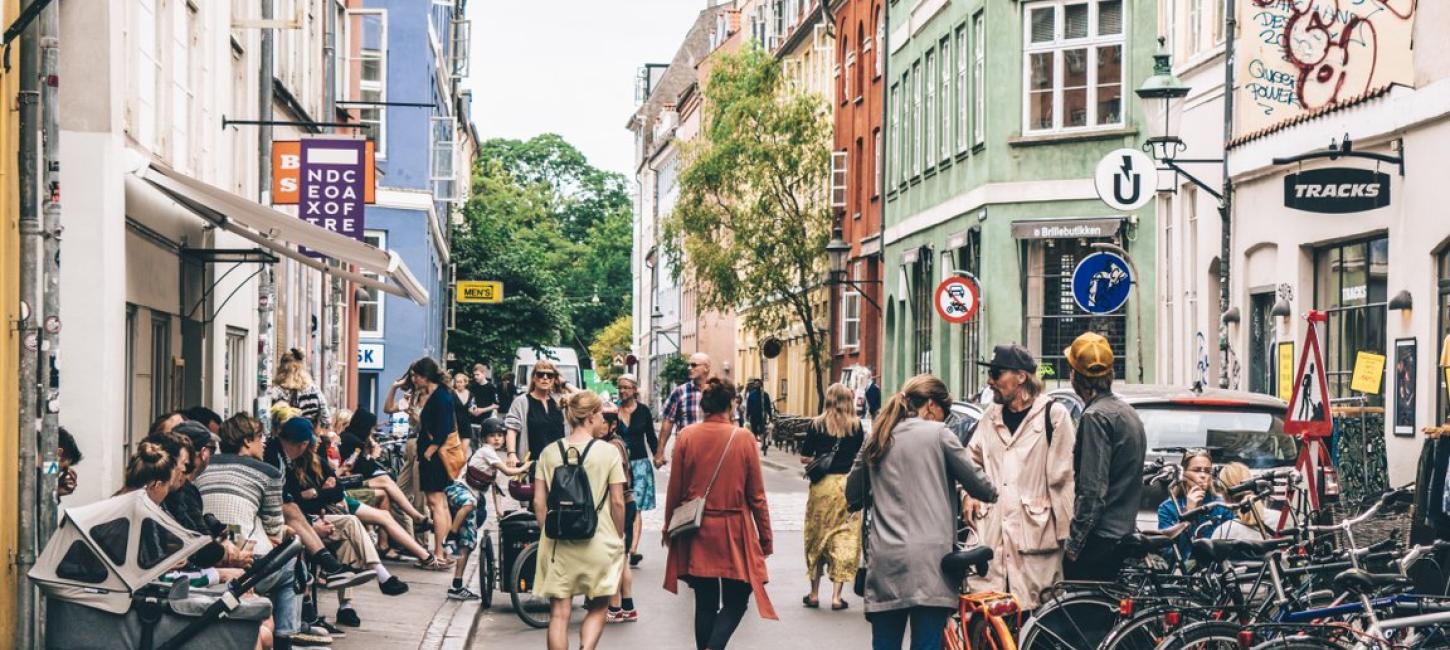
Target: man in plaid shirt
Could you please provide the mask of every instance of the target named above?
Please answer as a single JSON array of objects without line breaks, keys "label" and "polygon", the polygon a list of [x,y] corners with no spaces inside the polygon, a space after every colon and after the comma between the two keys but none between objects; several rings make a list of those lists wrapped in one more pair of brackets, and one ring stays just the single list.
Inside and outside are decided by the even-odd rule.
[{"label": "man in plaid shirt", "polygon": [[688,366],[689,381],[676,387],[668,397],[662,411],[662,422],[659,438],[659,443],[655,451],[654,465],[657,469],[666,465],[665,451],[671,435],[676,430],[704,420],[700,404],[702,389],[710,374],[711,359],[707,354],[698,352],[689,357]]}]

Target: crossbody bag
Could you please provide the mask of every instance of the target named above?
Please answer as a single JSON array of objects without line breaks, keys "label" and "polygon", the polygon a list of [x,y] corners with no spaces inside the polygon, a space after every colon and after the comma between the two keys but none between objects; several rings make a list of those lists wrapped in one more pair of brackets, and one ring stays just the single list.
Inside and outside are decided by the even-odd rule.
[{"label": "crossbody bag", "polygon": [[702,496],[682,502],[675,509],[669,519],[668,534],[672,540],[688,535],[696,531],[701,527],[705,511],[706,501],[730,448],[732,442],[739,429],[734,429],[727,440],[710,480]]}]

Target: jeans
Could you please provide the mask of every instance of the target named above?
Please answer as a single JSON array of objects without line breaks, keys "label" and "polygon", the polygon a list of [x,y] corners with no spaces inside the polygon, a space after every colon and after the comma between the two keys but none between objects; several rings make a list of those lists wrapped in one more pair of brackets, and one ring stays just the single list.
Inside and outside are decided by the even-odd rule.
[{"label": "jeans", "polygon": [[749,583],[728,579],[690,577],[685,579],[695,592],[695,608],[694,627],[697,650],[723,650],[745,614],[752,588]]},{"label": "jeans", "polygon": [[301,628],[301,599],[295,577],[297,560],[294,559],[275,573],[259,582],[255,589],[257,593],[265,595],[271,602],[273,609],[274,633],[280,636],[290,636]]},{"label": "jeans", "polygon": [[909,622],[911,633],[910,650],[941,650],[946,623],[952,612],[950,608],[922,607],[914,607],[904,609],[873,613],[866,615],[872,626],[872,650],[901,650]]}]

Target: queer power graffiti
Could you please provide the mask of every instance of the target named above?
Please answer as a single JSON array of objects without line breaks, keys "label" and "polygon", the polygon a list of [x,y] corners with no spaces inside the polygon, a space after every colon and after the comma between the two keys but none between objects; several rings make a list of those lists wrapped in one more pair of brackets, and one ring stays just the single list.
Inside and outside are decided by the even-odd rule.
[{"label": "queer power graffiti", "polygon": [[1240,109],[1236,129],[1239,134],[1253,132],[1282,122],[1305,112],[1318,110],[1390,83],[1413,83],[1411,37],[1418,0],[1252,0],[1241,5],[1239,44]]}]

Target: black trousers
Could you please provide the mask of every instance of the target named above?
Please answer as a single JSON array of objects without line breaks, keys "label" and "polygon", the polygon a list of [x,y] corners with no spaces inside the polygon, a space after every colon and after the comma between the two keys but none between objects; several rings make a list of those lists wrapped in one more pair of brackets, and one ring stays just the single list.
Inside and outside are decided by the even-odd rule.
[{"label": "black trousers", "polygon": [[1097,581],[1116,581],[1122,569],[1123,557],[1117,548],[1119,540],[1090,534],[1076,560],[1064,560],[1064,578],[1068,580]]},{"label": "black trousers", "polygon": [[723,650],[744,616],[752,590],[749,583],[730,579],[686,577],[686,581],[695,592],[695,613],[694,626],[697,650]]}]

